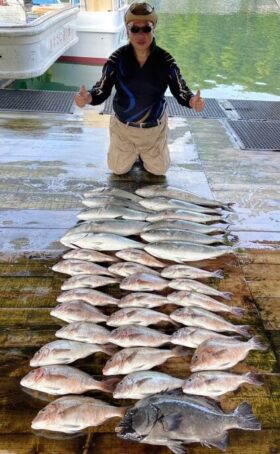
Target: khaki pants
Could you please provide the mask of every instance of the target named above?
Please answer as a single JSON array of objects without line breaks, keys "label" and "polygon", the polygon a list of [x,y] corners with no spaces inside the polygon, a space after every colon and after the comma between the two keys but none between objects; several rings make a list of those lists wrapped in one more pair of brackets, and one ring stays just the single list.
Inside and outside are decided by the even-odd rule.
[{"label": "khaki pants", "polygon": [[170,157],[167,142],[168,125],[167,124],[167,114],[165,113],[160,121],[158,126],[150,128],[139,128],[126,125],[119,121],[116,116],[112,116],[110,120],[110,144],[108,154],[108,166],[113,173],[118,174],[123,174],[129,171],[139,156],[141,157],[145,169],[149,172],[156,175],[161,175],[165,174],[170,165]]}]

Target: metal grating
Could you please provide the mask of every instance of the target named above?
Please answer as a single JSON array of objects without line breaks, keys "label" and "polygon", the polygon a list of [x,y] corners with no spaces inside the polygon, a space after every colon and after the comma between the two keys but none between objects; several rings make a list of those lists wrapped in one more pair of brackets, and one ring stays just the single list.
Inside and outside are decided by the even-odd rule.
[{"label": "metal grating", "polygon": [[240,142],[241,149],[267,150],[274,151],[280,151],[280,121],[257,121],[249,120],[251,121],[237,120],[228,120],[228,123],[236,135]]},{"label": "metal grating", "polygon": [[75,92],[46,91],[20,90],[0,89],[0,111],[10,111],[8,112],[16,111],[33,112],[66,113],[73,113],[73,104]]},{"label": "metal grating", "polygon": [[[217,101],[214,99],[209,98],[205,99],[205,108],[202,112],[198,113],[193,110],[180,105],[174,97],[170,96],[166,96],[167,104],[167,110],[168,116],[188,117],[209,118],[225,118],[226,114]],[[113,94],[105,101],[104,107],[101,113],[104,114],[113,114]]]},{"label": "metal grating", "polygon": [[280,102],[270,101],[261,101],[239,100],[228,100],[232,105],[238,114],[239,118],[243,120],[276,120],[274,121],[280,120]]},{"label": "metal grating", "polygon": [[216,99],[208,98],[204,98],[205,102],[205,107],[203,111],[199,113],[192,109],[187,108],[179,104],[174,97],[166,97],[167,101],[167,111],[169,116],[189,117],[208,118],[225,118],[226,116],[225,112],[220,106]]}]

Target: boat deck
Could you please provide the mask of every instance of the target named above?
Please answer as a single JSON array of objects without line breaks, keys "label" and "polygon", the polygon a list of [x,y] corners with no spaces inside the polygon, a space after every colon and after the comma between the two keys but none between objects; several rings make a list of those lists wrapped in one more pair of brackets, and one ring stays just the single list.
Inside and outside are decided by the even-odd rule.
[{"label": "boat deck", "polygon": [[[278,153],[269,151],[241,150],[224,126],[222,120],[194,118],[169,118],[172,165],[165,178],[152,176],[137,167],[125,176],[113,176],[107,168],[106,159],[109,115],[98,115],[95,109],[88,108],[83,113],[77,108],[73,115],[39,114],[20,115],[0,113],[1,148],[0,157],[1,182],[0,221],[0,278],[1,282],[0,337],[2,342],[0,358],[1,388],[0,452],[21,454],[40,453],[65,454],[153,453],[168,454],[167,448],[122,441],[115,436],[114,429],[118,419],[111,420],[80,437],[69,439],[50,439],[36,436],[30,428],[31,420],[47,402],[25,393],[20,388],[19,381],[30,369],[28,360],[39,347],[52,340],[60,323],[48,314],[53,306],[65,276],[53,272],[49,267],[57,262],[65,249],[59,242],[60,237],[77,222],[76,214],[83,209],[82,195],[86,190],[105,185],[131,190],[150,183],[165,183],[226,202],[234,202],[234,212],[229,214],[231,232],[239,237],[234,246],[237,253],[202,264],[207,269],[224,268],[226,278],[217,284],[220,290],[233,292],[232,304],[244,307],[247,313],[241,321],[232,319],[235,323],[250,324],[252,335],[257,334],[270,346],[266,353],[251,352],[245,361],[235,366],[234,371],[239,373],[251,370],[265,383],[262,387],[245,386],[221,399],[224,410],[232,410],[244,399],[252,404],[254,413],[262,424],[262,430],[258,432],[236,430],[230,431],[230,441],[227,452],[231,454],[276,454],[280,452],[279,422],[280,408],[279,365],[280,325],[279,286],[280,254],[279,204],[280,198],[279,176],[280,164]],[[188,361],[176,359],[169,361],[157,369],[183,378],[189,374]],[[107,358],[99,354],[75,364],[98,377]],[[190,454],[206,453],[208,448],[193,443],[188,449]],[[109,401],[108,397],[99,395],[103,399]],[[118,405],[129,401],[117,401]],[[212,454],[220,452],[212,448]]]}]

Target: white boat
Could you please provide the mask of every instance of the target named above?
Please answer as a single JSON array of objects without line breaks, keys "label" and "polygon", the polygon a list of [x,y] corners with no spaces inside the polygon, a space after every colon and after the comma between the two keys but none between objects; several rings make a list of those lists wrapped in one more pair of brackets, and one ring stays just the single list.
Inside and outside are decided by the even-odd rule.
[{"label": "white boat", "polygon": [[[30,78],[42,75],[68,48],[73,46],[78,40],[75,27],[75,22],[79,12],[79,8],[68,4],[59,4],[47,7],[43,10],[41,15],[35,13],[35,11],[28,15],[21,4],[14,5],[12,4],[0,5],[0,79],[13,79]],[[28,18],[33,20],[28,21]],[[16,6],[20,8],[14,8]]]},{"label": "white boat", "polygon": [[66,51],[60,59],[60,61],[82,64],[97,66],[103,66],[110,54],[119,47],[126,41],[126,30],[124,22],[124,16],[128,5],[126,0],[85,0],[84,11],[81,7],[76,24],[76,31],[79,39],[78,43]]}]

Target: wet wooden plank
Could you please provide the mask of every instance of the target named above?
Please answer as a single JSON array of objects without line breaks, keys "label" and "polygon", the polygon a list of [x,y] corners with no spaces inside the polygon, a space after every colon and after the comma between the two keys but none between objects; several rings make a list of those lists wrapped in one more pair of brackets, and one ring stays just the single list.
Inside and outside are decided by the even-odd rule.
[{"label": "wet wooden plank", "polygon": [[56,325],[59,327],[63,322],[60,323],[58,319],[55,318],[50,315],[50,308],[26,308],[22,309],[18,308],[0,308],[0,329],[7,326],[12,327],[26,327],[24,328],[33,327],[37,327],[52,326]]},{"label": "wet wooden plank", "polygon": [[238,258],[241,264],[245,265],[248,264],[260,264],[264,265],[271,264],[279,265],[280,263],[280,255],[278,250],[271,250],[261,249],[263,250],[257,249],[258,250],[252,249],[246,249],[248,250],[241,252],[243,253],[238,253]]},{"label": "wet wooden plank", "polygon": [[0,332],[0,341],[1,347],[16,347],[20,348],[29,347],[40,347],[45,344],[56,339],[54,334],[56,330],[54,329],[44,329],[46,330],[39,329],[35,330],[21,329],[7,330],[2,329]]},{"label": "wet wooden plank", "polygon": [[273,297],[258,297],[258,295],[255,299],[257,305],[259,309],[261,318],[263,323],[266,330],[279,330],[280,324],[280,309],[279,298]]}]

